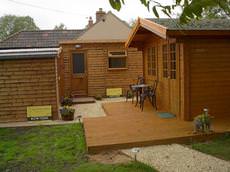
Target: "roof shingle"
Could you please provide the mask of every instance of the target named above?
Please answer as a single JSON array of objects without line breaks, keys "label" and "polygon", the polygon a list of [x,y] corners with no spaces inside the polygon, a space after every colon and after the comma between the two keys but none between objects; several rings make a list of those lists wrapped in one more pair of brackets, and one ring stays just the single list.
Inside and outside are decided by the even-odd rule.
[{"label": "roof shingle", "polygon": [[230,19],[209,19],[193,20],[188,23],[184,24],[180,24],[178,19],[168,19],[164,18],[159,19],[153,18],[148,18],[148,20],[152,21],[165,27],[169,30],[230,30]]},{"label": "roof shingle", "polygon": [[60,41],[72,40],[77,38],[86,30],[39,30],[37,31],[21,31],[11,36],[5,40],[1,42],[0,43],[0,49],[4,49],[21,48],[43,48],[58,47]]}]

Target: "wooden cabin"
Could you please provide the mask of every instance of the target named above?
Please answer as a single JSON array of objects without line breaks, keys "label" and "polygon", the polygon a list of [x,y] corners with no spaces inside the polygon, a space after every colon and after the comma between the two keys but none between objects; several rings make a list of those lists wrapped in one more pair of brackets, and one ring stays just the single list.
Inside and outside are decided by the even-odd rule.
[{"label": "wooden cabin", "polygon": [[79,36],[84,30],[41,30],[37,31],[22,31],[15,34],[0,43],[0,122],[4,122],[27,121],[27,107],[32,106],[43,106],[47,105],[51,106],[52,119],[58,119],[58,108],[59,104],[58,99],[57,63],[57,58],[59,50],[59,42],[61,41],[73,39]]},{"label": "wooden cabin", "polygon": [[229,116],[230,99],[230,20],[224,19],[218,19],[194,21],[184,25],[180,25],[177,19],[143,19],[139,18],[126,43],[126,47],[134,47],[143,52],[144,69],[143,73],[147,83],[151,84],[155,80],[159,80],[159,86],[157,90],[157,102],[159,110],[175,114],[179,119],[186,120],[191,120],[197,115],[201,114],[204,108],[208,108],[211,115],[215,117]]},{"label": "wooden cabin", "polygon": [[88,29],[80,36],[77,39],[69,41],[62,41],[60,44],[61,51],[59,57],[59,89],[60,97],[69,96],[106,96],[106,90],[112,88],[119,88],[123,93],[133,81],[137,79],[138,76],[143,74],[142,51],[138,51],[137,48],[125,48],[125,43],[131,30],[128,24],[116,17],[113,13],[109,12],[106,14],[100,9],[96,14],[96,15],[100,14],[95,24],[92,24],[92,21],[89,21]]}]

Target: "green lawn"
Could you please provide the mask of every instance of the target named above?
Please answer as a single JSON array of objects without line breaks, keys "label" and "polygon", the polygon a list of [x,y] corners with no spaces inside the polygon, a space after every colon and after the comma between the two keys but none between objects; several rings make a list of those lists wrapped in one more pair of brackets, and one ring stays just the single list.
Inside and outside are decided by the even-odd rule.
[{"label": "green lawn", "polygon": [[133,162],[128,164],[122,164],[110,165],[94,163],[88,161],[86,157],[84,137],[82,127],[80,124],[70,124],[72,125],[52,126],[46,126],[26,128],[0,129],[0,171],[41,171],[45,171],[49,172],[54,171],[63,171],[70,172],[68,171],[87,172],[151,172],[155,170],[141,163],[137,163]]},{"label": "green lawn", "polygon": [[210,141],[203,143],[196,143],[192,144],[192,148],[198,150],[198,151],[206,153],[217,157],[222,159],[229,160],[230,160],[230,134],[226,134],[225,136],[222,136],[211,141]]}]

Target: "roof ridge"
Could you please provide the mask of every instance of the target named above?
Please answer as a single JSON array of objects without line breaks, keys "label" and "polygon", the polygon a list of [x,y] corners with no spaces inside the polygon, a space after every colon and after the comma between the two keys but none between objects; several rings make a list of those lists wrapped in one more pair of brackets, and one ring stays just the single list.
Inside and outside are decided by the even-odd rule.
[{"label": "roof ridge", "polygon": [[61,30],[49,29],[43,29],[39,30],[23,30],[19,32],[39,32],[52,31],[56,32],[65,31],[82,31],[86,29],[65,29]]}]

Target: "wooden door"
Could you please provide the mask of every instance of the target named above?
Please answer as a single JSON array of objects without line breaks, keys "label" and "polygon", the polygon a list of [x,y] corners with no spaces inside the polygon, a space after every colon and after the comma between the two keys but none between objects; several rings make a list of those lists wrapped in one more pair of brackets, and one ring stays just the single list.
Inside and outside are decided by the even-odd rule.
[{"label": "wooden door", "polygon": [[160,62],[162,65],[161,69],[162,69],[160,77],[160,94],[161,102],[160,101],[161,108],[159,108],[163,111],[169,112],[174,114],[178,116],[179,114],[179,63],[179,57],[178,48],[176,44],[174,43],[164,43],[162,46],[162,57]]},{"label": "wooden door", "polygon": [[168,74],[169,63],[168,58],[168,48],[167,44],[163,44],[165,43],[161,44],[161,58],[160,62],[159,60],[161,68],[159,69],[163,69],[160,72],[160,79],[159,77],[160,82],[159,89],[159,93],[160,93],[158,97],[159,97],[161,101],[159,102],[161,107],[160,109],[167,112],[168,111],[170,111],[170,105],[169,98],[170,94],[169,85],[170,84]]},{"label": "wooden door", "polygon": [[87,94],[87,87],[88,83],[87,78],[87,66],[86,53],[84,52],[74,52],[73,51],[71,60],[72,68],[72,76],[71,80],[72,82],[71,86],[72,90],[72,95],[77,96],[86,96]]},{"label": "wooden door", "polygon": [[180,104],[179,95],[179,80],[180,82],[179,74],[180,70],[179,69],[179,45],[175,44],[176,43],[173,43],[169,44],[169,78],[168,76],[169,82],[169,94],[170,112],[178,116],[179,118],[179,102]]}]

